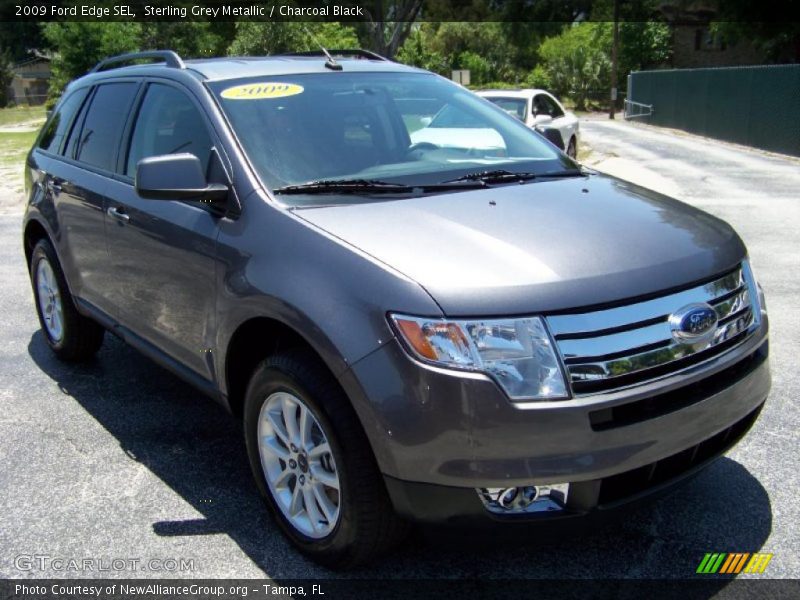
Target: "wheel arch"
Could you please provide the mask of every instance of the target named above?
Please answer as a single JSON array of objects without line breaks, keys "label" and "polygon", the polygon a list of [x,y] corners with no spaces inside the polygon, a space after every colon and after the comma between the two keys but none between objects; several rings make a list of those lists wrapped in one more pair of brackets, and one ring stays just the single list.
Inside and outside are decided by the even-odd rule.
[{"label": "wheel arch", "polygon": [[52,238],[43,224],[38,219],[30,219],[25,226],[23,236],[23,246],[26,259],[26,263],[30,266],[31,259],[33,250],[36,244],[42,239],[47,239],[55,249]]},{"label": "wheel arch", "polygon": [[236,416],[241,416],[244,402],[244,398],[248,383],[256,367],[267,357],[289,349],[302,348],[310,351],[338,382],[337,371],[343,370],[331,359],[333,347],[327,339],[321,348],[310,341],[306,335],[296,326],[273,316],[258,315],[249,317],[238,324],[228,339],[223,360],[223,377],[229,410]]}]

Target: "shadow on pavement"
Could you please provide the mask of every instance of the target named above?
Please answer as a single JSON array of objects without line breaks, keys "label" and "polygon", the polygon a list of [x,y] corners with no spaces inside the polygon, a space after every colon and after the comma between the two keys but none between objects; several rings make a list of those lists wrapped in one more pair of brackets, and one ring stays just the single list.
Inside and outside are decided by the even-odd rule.
[{"label": "shadow on pavement", "polygon": [[[304,559],[289,546],[271,520],[253,483],[238,421],[212,401],[110,335],[95,360],[83,365],[62,364],[52,354],[38,330],[32,337],[27,348],[34,363],[118,440],[122,451],[145,466],[202,515],[203,519],[154,522],[151,529],[158,536],[202,536],[223,533],[235,541],[254,563],[275,580],[298,578],[339,576]],[[757,552],[771,532],[772,512],[766,490],[742,465],[725,457],[668,496],[625,514],[623,519],[589,532],[542,537],[528,530],[510,540],[486,534],[448,532],[430,528],[416,531],[403,547],[379,563],[341,576],[363,578],[475,578],[547,579],[692,578],[705,552]],[[715,576],[721,588],[730,581],[723,576]]]}]

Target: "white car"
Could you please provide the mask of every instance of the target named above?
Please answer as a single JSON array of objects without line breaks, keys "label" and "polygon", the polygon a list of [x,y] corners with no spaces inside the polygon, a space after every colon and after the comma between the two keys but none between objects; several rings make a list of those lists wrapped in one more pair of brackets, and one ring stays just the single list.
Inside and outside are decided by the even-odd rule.
[{"label": "white car", "polygon": [[555,128],[560,132],[567,155],[576,158],[579,138],[579,120],[572,112],[566,111],[559,101],[546,91],[538,89],[525,89],[521,90],[489,90],[476,92],[480,95],[531,127],[544,125]]}]

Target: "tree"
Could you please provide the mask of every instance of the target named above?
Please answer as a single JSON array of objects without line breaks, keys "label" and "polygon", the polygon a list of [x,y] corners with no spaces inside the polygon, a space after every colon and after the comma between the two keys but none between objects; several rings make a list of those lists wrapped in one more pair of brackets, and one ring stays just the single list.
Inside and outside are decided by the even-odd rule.
[{"label": "tree", "polygon": [[52,76],[50,83],[50,92],[51,100],[59,97],[67,83],[71,80],[87,72],[101,60],[112,55],[139,50],[141,28],[139,23],[123,22],[52,22],[45,25],[43,31],[46,40],[55,50],[51,64]]},{"label": "tree", "polygon": [[319,50],[321,45],[328,49],[343,49],[357,47],[358,43],[357,37],[352,27],[335,22],[239,22],[236,25],[236,35],[228,50],[228,55],[266,55],[302,51]]},{"label": "tree", "polygon": [[754,46],[762,52],[768,61],[778,63],[800,63],[800,21],[788,19],[765,22],[759,20],[759,4],[743,5],[740,1],[732,0],[730,4],[726,3],[711,25],[712,31],[720,35],[729,43],[736,43],[742,40],[749,40]]},{"label": "tree", "polygon": [[47,50],[47,43],[43,38],[40,24],[35,22],[28,22],[0,21],[0,52],[5,52],[9,61],[13,63],[19,62],[32,57],[35,51]]},{"label": "tree", "polygon": [[390,59],[394,57],[412,31],[412,27],[422,8],[423,0],[374,0],[374,5],[372,9],[366,7],[365,12],[369,18],[368,22],[359,23],[359,37],[366,47]]},{"label": "tree", "polygon": [[554,92],[558,95],[568,95],[575,101],[577,110],[585,110],[588,97],[607,88],[609,83],[610,61],[604,49],[604,35],[603,26],[609,23],[581,23],[567,27],[560,35],[549,38],[541,45],[539,51],[551,80]]},{"label": "tree", "polygon": [[0,108],[6,107],[8,103],[8,88],[11,84],[13,77],[13,73],[11,69],[11,63],[7,51],[0,50]]},{"label": "tree", "polygon": [[[572,96],[579,109],[584,109],[589,98],[606,98],[610,85],[610,60],[613,30],[613,23],[606,21],[578,23],[567,27],[560,35],[549,38],[540,46],[539,53],[556,94]],[[631,71],[655,68],[668,63],[671,55],[671,33],[667,23],[651,21],[626,21],[619,24],[619,46],[618,81],[624,82]]]},{"label": "tree", "polygon": [[655,68],[668,64],[671,58],[672,50],[672,35],[669,25],[663,22],[648,21],[644,22],[624,22],[620,24],[620,42],[619,71],[620,81],[624,81],[629,72]]},{"label": "tree", "polygon": [[140,47],[144,49],[172,49],[184,58],[195,58],[219,56],[225,54],[235,35],[235,23],[188,22],[144,22],[142,26],[140,42]]},{"label": "tree", "polygon": [[415,26],[405,42],[398,52],[396,58],[399,62],[435,72],[441,75],[449,76],[449,72],[452,67],[448,59],[431,47],[431,41],[436,31],[436,23],[423,23]]},{"label": "tree", "polygon": [[417,26],[398,54],[398,58],[403,62],[430,69],[448,76],[451,69],[469,69],[471,73],[471,82],[478,85],[497,80],[515,81],[524,77],[526,69],[520,69],[511,62],[514,53],[503,30],[503,24],[494,22],[481,23],[477,22],[445,22],[441,23],[424,23]]}]

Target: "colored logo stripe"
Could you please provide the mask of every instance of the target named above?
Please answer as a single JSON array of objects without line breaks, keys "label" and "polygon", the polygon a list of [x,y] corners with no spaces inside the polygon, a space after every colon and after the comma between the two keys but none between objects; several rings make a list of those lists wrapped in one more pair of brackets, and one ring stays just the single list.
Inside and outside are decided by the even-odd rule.
[{"label": "colored logo stripe", "polygon": [[728,555],[726,560],[720,569],[720,573],[729,574],[738,574],[744,566],[745,562],[750,555],[749,553],[732,553]]},{"label": "colored logo stripe", "polygon": [[740,574],[744,568],[744,573],[763,573],[774,555],[770,553],[756,553],[752,554],[748,553],[706,553],[700,564],[697,568],[696,573],[705,574]]},{"label": "colored logo stripe", "polygon": [[765,554],[753,554],[753,555],[744,572],[749,573],[763,573],[774,554]]},{"label": "colored logo stripe", "polygon": [[710,574],[717,573],[718,570],[726,555],[725,553],[707,553],[704,557],[697,569],[696,573]]}]

